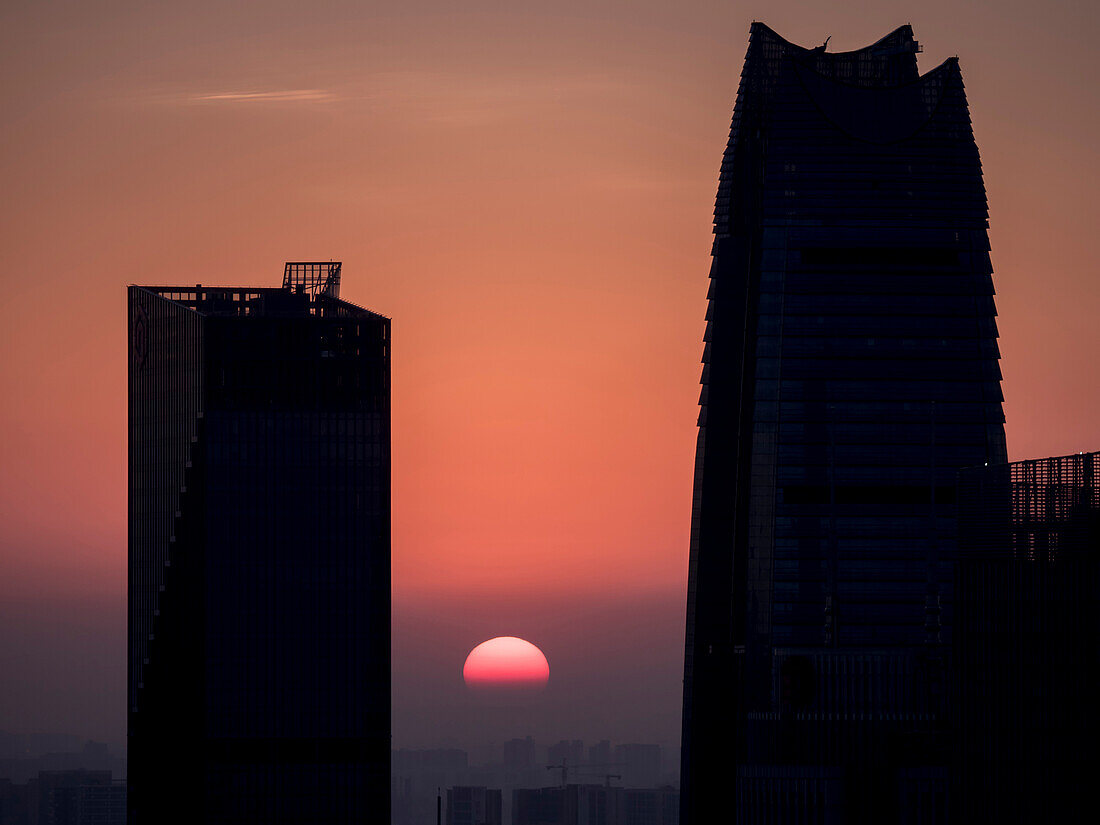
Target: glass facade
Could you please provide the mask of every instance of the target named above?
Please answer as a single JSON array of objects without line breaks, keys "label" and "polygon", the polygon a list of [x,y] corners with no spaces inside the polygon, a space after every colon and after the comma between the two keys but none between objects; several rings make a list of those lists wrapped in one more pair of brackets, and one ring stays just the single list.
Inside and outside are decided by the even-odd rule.
[{"label": "glass facade", "polygon": [[388,821],[390,740],[390,488],[389,319],[339,300],[337,281],[272,289],[130,287],[130,653],[129,748],[130,822],[177,821],[295,823]]},{"label": "glass facade", "polygon": [[952,626],[958,468],[1006,459],[984,185],[957,59],[919,76],[912,30],[906,25],[866,49],[841,54],[796,46],[754,23],[720,176],[703,361],[689,576],[682,753],[682,818],[689,825],[706,811],[726,808],[734,786],[736,822],[897,821],[900,806],[937,822],[948,801],[938,736],[945,721],[944,679]]}]

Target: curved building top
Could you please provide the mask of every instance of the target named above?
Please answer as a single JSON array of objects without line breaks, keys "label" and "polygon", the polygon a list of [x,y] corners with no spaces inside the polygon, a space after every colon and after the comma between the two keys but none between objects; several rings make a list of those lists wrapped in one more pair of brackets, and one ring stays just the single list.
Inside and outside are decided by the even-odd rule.
[{"label": "curved building top", "polygon": [[[762,150],[773,161],[784,152],[790,153],[788,169],[800,168],[783,189],[793,193],[780,214],[792,218],[813,219],[818,203],[808,196],[813,176],[802,175],[800,159],[851,158],[852,154],[893,146],[919,136],[935,146],[933,154],[912,146],[916,158],[942,155],[948,143],[962,166],[978,169],[975,158],[969,157],[973,144],[963,85],[956,57],[923,74],[919,74],[916,55],[922,50],[907,23],[866,47],[846,52],[827,52],[827,42],[811,49],[791,43],[763,23],[753,23],[726,151],[723,158],[714,213],[714,233],[721,239],[755,218],[747,213],[753,199],[734,202],[735,177],[747,183],[754,177],[747,170],[763,162]],[[895,151],[892,164],[918,178],[924,177],[920,161],[912,163]],[[984,193],[977,179],[967,193],[984,220]],[[915,197],[910,205],[919,213],[921,197]],[[882,199],[859,199],[870,207]],[[909,202],[903,196],[896,205]]]},{"label": "curved building top", "polygon": [[794,57],[809,65],[822,74],[863,86],[890,86],[914,80],[919,77],[916,56],[922,49],[914,37],[912,27],[908,24],[899,27],[874,43],[859,49],[841,52],[827,52],[828,39],[820,46],[808,48],[790,42],[762,22],[753,22],[750,31],[749,58],[753,56],[753,46],[763,51],[762,57],[776,59]]}]

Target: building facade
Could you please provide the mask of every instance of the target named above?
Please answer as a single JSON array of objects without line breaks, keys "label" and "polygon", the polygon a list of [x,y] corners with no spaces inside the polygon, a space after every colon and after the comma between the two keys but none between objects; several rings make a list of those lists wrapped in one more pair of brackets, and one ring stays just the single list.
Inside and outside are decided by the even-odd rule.
[{"label": "building facade", "polygon": [[340,263],[287,264],[282,288],[129,287],[129,575],[128,806],[131,825],[168,822],[275,823],[388,821],[390,753],[390,470],[389,319],[339,299]]},{"label": "building facade", "polygon": [[502,825],[502,790],[481,786],[455,786],[446,790],[446,825]]},{"label": "building facade", "polygon": [[561,787],[547,787],[535,789],[517,789],[513,791],[512,825],[679,825],[679,792],[670,786],[649,788],[627,788],[590,784],[569,784]]},{"label": "building facade", "polygon": [[1100,720],[1094,692],[1100,672],[1100,454],[1095,452],[971,468],[959,473],[959,561],[956,573],[957,611],[953,687],[958,746],[955,796],[959,822],[1039,825],[1074,821],[1092,805],[1093,756]]},{"label": "building facade", "polygon": [[714,810],[739,823],[939,821],[948,804],[945,686],[953,619],[953,563],[956,552],[956,473],[962,467],[1006,460],[985,192],[957,58],[920,75],[912,29],[905,25],[865,49],[840,53],[792,45],[762,23],[753,24],[719,181],[703,360],[689,570],[681,777],[681,820],[696,825]]}]

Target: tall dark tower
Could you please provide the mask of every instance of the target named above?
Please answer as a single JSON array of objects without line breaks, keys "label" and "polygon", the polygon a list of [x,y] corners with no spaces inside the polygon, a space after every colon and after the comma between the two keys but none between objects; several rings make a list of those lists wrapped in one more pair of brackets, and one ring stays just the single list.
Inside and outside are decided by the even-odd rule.
[{"label": "tall dark tower", "polygon": [[919,76],[912,28],[904,26],[862,50],[836,54],[792,45],[763,24],[754,22],[719,181],[700,404],[689,577],[683,720],[682,823],[696,825],[718,810],[733,822],[853,822],[932,821],[946,805],[945,674],[952,623],[952,564],[955,554],[955,478],[960,467],[1006,460],[983,177],[956,58]]},{"label": "tall dark tower", "polygon": [[390,320],[339,299],[340,263],[287,263],[282,288],[130,286],[129,291],[129,615],[128,766],[130,823],[355,823],[388,821],[390,744]]}]

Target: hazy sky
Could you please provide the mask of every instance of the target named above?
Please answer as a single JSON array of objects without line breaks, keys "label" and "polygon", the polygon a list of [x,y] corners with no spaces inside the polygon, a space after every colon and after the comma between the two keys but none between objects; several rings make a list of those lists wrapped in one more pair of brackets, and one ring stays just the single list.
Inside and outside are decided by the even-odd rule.
[{"label": "hazy sky", "polygon": [[[691,478],[714,191],[750,23],[759,18],[796,43],[855,49],[910,21],[924,49],[922,71],[959,54],[989,194],[1010,458],[1017,459],[1100,448],[1097,305],[1097,4],[1093,2],[599,2],[90,2],[5,2],[0,8],[0,295],[0,729],[64,732],[118,741],[124,737],[126,511],[126,283],[276,285],[285,259],[342,259],[345,298],[393,317],[393,537],[395,744],[419,745],[523,735],[677,742]],[[552,685],[542,705],[515,719],[473,706],[461,687],[461,660],[481,640],[506,633],[531,639],[550,657]]]}]

